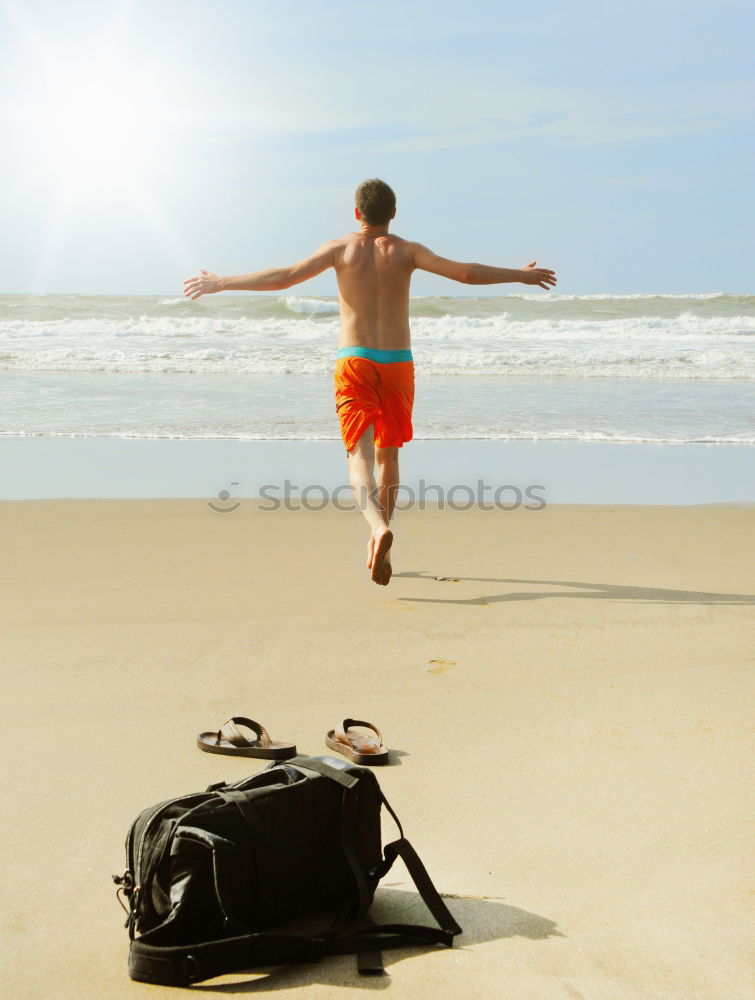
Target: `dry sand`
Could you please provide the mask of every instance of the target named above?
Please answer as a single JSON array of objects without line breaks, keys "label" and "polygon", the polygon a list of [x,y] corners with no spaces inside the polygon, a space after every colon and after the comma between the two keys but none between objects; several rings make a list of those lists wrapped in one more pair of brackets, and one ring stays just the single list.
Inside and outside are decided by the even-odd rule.
[{"label": "dry sand", "polygon": [[[255,771],[262,764],[199,753],[194,738],[234,714],[250,715],[309,754],[325,753],[324,732],[345,716],[368,718],[380,725],[397,763],[378,772],[382,787],[465,931],[454,950],[386,953],[387,977],[360,979],[349,956],[256,976],[239,974],[203,984],[206,990],[232,994],[274,991],[309,998],[349,997],[362,990],[388,988],[392,997],[636,1000],[743,1000],[753,995],[748,891],[753,775],[748,709],[755,634],[754,509],[731,507],[550,507],[543,512],[409,511],[397,517],[393,580],[387,589],[370,583],[363,561],[366,531],[355,512],[260,512],[251,500],[232,513],[215,513],[202,500],[5,502],[1,505],[4,696],[4,877],[2,882],[4,995],[18,1000],[176,996],[176,991],[129,982],[126,970],[127,938],[110,875],[124,869],[124,835],[135,813],[161,799]],[[379,910],[425,921],[402,868],[379,894]]]}]

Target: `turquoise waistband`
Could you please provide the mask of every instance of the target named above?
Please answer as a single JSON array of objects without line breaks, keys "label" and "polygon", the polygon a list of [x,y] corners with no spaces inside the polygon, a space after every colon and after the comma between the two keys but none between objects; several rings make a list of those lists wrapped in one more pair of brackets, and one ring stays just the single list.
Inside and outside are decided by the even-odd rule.
[{"label": "turquoise waistband", "polygon": [[412,351],[408,349],[389,350],[377,349],[359,346],[338,348],[336,358],[351,357],[362,357],[380,363],[387,363],[413,361]]}]

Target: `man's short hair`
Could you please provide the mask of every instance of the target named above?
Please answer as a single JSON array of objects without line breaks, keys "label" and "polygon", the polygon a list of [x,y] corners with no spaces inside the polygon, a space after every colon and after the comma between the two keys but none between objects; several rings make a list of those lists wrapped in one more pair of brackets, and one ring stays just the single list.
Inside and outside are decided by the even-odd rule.
[{"label": "man's short hair", "polygon": [[382,225],[390,221],[396,208],[396,198],[394,192],[387,183],[379,179],[375,178],[366,180],[359,185],[355,193],[355,205],[362,219],[372,225]]}]

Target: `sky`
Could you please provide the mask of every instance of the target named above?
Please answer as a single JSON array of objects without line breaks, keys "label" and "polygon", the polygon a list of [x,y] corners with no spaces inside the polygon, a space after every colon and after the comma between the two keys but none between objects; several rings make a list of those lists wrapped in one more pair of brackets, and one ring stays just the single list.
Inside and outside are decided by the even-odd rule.
[{"label": "sky", "polygon": [[[645,0],[504,5],[498,0],[359,0],[228,0],[0,1],[0,293],[180,294],[184,278],[204,268],[226,275],[294,263],[329,239],[354,229],[353,190],[365,177],[382,176],[397,192],[398,210],[392,231],[454,259],[518,268],[533,260],[557,271],[559,294],[753,292],[755,117],[755,6],[726,0]],[[468,287],[418,272],[411,287],[414,295],[471,293]],[[330,271],[300,287],[303,294],[335,294],[335,277]],[[474,294],[517,292],[522,286],[474,288]]]}]

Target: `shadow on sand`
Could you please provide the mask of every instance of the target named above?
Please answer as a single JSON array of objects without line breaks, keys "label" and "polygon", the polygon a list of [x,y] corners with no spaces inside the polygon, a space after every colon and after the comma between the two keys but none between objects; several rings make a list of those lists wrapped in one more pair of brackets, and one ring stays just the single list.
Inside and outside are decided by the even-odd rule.
[{"label": "shadow on sand", "polygon": [[[289,990],[317,985],[366,989],[385,989],[391,985],[390,975],[365,976],[358,974],[354,955],[331,956],[315,964],[284,966],[266,969],[256,969],[251,973],[235,973],[235,982],[209,982],[193,986],[191,990],[228,994],[256,993],[271,990]],[[555,922],[490,898],[444,895],[450,909],[463,930],[463,934],[456,938],[454,947],[458,950],[475,944],[518,936],[537,940],[564,936],[557,930]],[[416,893],[389,887],[378,890],[369,914],[376,923],[416,923],[434,926],[434,922]],[[386,970],[399,962],[437,949],[433,946],[386,950],[383,954]]]},{"label": "shadow on sand", "polygon": [[504,578],[437,577],[423,571],[394,573],[393,578],[413,579],[437,583],[446,588],[462,582],[539,585],[562,588],[576,588],[551,590],[539,593],[511,590],[505,593],[462,599],[447,597],[402,597],[398,600],[418,603],[439,603],[475,606],[518,601],[534,601],[549,598],[561,598],[603,600],[652,604],[692,604],[730,606],[755,604],[755,594],[735,594],[643,587],[575,581]]}]

